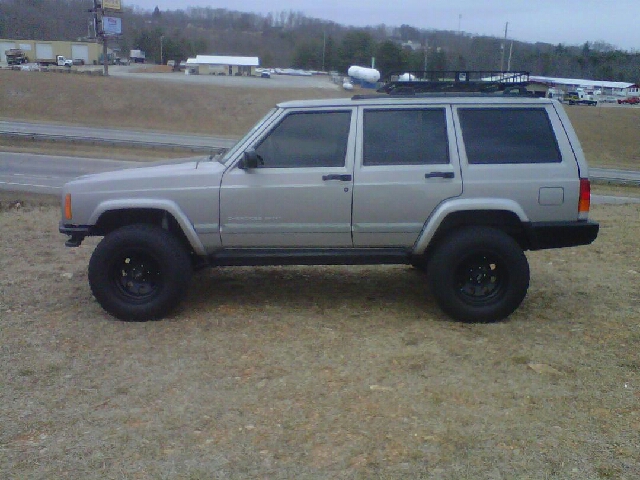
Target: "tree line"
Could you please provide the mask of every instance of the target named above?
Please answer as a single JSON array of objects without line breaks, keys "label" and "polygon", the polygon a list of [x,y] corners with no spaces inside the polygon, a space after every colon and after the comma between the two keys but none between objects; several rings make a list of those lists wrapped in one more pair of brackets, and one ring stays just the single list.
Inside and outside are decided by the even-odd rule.
[{"label": "tree line", "polygon": [[[329,21],[305,16],[302,12],[290,11],[275,12],[264,15],[210,7],[192,7],[184,9],[162,11],[156,7],[153,11],[125,7],[118,15],[123,19],[123,35],[109,42],[110,47],[120,50],[123,57],[131,49],[143,49],[150,61],[171,60],[182,60],[200,54],[258,56],[265,67],[286,67],[345,72],[350,65],[372,66],[372,58],[383,77],[394,71],[433,70],[495,70],[506,69],[528,71],[534,75],[632,82],[640,82],[640,53],[621,50],[602,41],[588,42],[578,46],[531,43],[443,30],[420,29],[407,25],[396,27],[381,25],[360,28],[345,26]],[[55,40],[88,40],[94,35],[91,24],[93,0],[0,0],[0,38]]]}]

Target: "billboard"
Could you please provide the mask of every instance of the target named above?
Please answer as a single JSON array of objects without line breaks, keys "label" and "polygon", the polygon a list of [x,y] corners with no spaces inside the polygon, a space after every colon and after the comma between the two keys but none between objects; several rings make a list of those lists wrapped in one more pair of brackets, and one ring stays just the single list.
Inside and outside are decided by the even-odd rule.
[{"label": "billboard", "polygon": [[122,22],[121,18],[113,17],[108,17],[104,16],[103,19],[103,31],[105,35],[118,35],[122,34]]},{"label": "billboard", "polygon": [[102,4],[102,8],[104,9],[120,11],[122,7],[121,4],[121,0],[103,0]]}]

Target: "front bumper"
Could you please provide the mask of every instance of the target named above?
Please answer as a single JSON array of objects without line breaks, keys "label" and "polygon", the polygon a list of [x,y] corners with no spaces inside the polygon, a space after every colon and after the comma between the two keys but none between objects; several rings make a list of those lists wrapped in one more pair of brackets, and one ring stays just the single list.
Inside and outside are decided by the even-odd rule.
[{"label": "front bumper", "polygon": [[80,246],[85,237],[91,235],[91,226],[71,225],[65,224],[60,221],[59,228],[59,232],[63,234],[68,235],[70,238],[65,242],[65,246],[70,247],[76,247]]}]

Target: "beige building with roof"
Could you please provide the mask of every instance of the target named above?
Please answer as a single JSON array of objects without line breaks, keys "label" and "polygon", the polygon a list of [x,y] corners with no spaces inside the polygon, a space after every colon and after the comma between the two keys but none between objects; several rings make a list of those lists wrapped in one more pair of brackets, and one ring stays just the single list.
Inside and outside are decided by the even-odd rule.
[{"label": "beige building with roof", "polygon": [[91,64],[98,63],[103,48],[98,43],[67,41],[49,41],[0,39],[0,63],[5,64],[7,61],[5,53],[7,50],[16,49],[22,50],[28,58],[30,62],[34,62],[38,59],[54,59],[57,55],[61,55],[68,59],[74,60],[81,60],[86,64]]}]

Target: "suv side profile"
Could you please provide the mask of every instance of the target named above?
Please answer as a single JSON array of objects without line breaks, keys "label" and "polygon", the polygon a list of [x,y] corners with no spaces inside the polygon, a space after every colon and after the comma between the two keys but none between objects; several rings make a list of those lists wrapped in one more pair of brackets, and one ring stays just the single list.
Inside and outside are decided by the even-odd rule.
[{"label": "suv side profile", "polygon": [[590,188],[587,165],[579,141],[561,104],[554,100],[506,94],[486,95],[461,93],[425,95],[386,95],[345,99],[281,102],[224,155],[184,163],[146,167],[86,176],[64,185],[60,231],[70,236],[67,246],[78,246],[87,235],[104,236],[91,257],[88,277],[93,294],[103,308],[118,319],[140,321],[161,318],[171,311],[184,295],[194,269],[205,266],[408,264],[426,271],[426,281],[443,312],[460,321],[489,322],[507,318],[522,302],[528,290],[530,274],[525,251],[590,244],[597,237],[599,225],[589,220]]}]

